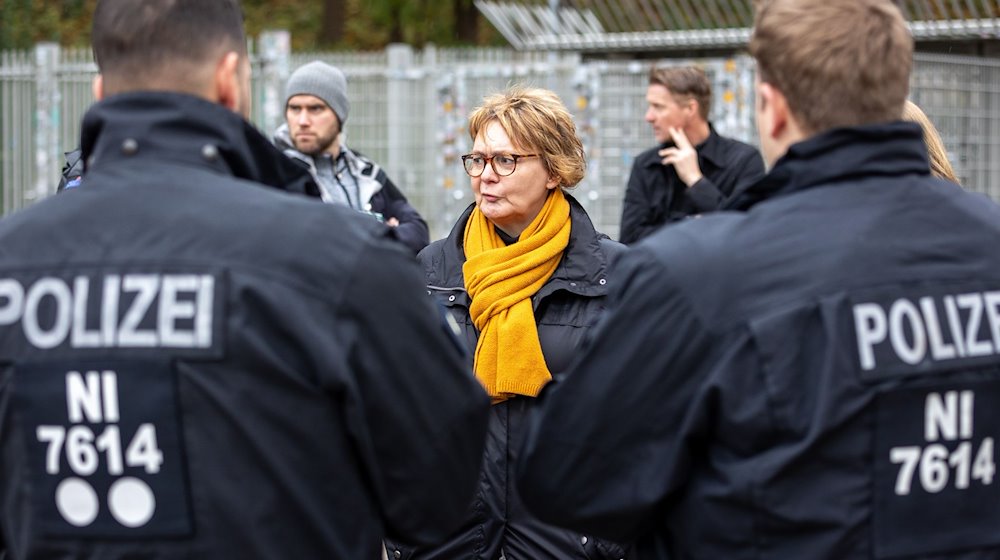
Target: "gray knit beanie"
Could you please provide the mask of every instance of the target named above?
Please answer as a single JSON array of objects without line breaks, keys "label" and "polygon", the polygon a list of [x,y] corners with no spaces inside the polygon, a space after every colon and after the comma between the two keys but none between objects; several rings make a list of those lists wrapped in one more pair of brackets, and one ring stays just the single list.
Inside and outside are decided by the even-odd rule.
[{"label": "gray knit beanie", "polygon": [[293,72],[286,85],[286,106],[289,99],[296,95],[311,95],[322,99],[336,114],[342,127],[346,121],[350,106],[347,96],[347,88],[345,76],[338,68],[320,61],[313,61],[300,67]]}]

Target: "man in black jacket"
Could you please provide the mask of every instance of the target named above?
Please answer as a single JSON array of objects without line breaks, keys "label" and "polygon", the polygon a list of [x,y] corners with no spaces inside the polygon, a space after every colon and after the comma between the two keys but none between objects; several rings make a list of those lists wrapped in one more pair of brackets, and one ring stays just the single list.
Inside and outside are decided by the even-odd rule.
[{"label": "man in black jacket", "polygon": [[695,66],[653,68],[650,72],[646,98],[648,105],[645,120],[650,124],[659,145],[642,153],[635,158],[624,198],[619,240],[630,245],[650,235],[665,224],[681,220],[689,216],[717,210],[724,199],[764,176],[764,164],[757,149],[745,143],[718,135],[708,118],[711,101],[711,85],[703,70]]},{"label": "man in black jacket", "polygon": [[425,221],[379,165],[365,156],[347,147],[344,141],[343,127],[347,120],[350,108],[345,75],[337,68],[320,61],[313,61],[300,67],[293,72],[286,85],[285,122],[274,133],[275,144],[287,155],[307,167],[315,178],[322,198],[326,202],[343,205],[374,216],[395,230],[396,237],[416,254],[429,243],[429,230]]},{"label": "man in black jacket", "polygon": [[81,147],[86,166],[85,188],[73,189],[0,220],[0,549],[10,558],[377,558],[383,537],[431,542],[447,535],[465,512],[479,472],[489,400],[466,368],[454,335],[424,293],[418,266],[384,226],[357,213],[280,191],[283,185],[307,174],[244,120],[249,108],[249,71],[241,13],[237,0],[102,0],[95,9],[92,39],[101,75],[95,83],[97,102],[84,119]]},{"label": "man in black jacket", "polygon": [[732,202],[732,209],[664,229],[625,254],[608,281],[612,291],[608,313],[568,375],[543,392],[544,404],[522,453],[520,488],[523,501],[543,520],[618,540],[639,539],[640,558],[812,559],[849,560],[877,558],[1000,559],[1000,481],[996,477],[996,442],[1000,431],[1000,208],[986,198],[932,177],[919,126],[900,121],[912,64],[912,39],[900,11],[891,0],[767,0],[757,17],[749,52],[757,59],[756,112],[764,157],[774,165],[769,175]]}]

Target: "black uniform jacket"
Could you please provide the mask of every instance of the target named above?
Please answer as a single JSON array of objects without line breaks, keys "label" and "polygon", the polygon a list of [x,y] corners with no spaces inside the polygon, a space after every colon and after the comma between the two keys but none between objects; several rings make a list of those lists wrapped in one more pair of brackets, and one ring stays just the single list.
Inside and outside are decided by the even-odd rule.
[{"label": "black uniform jacket", "polygon": [[722,212],[666,228],[627,253],[612,274],[608,310],[570,374],[541,393],[541,410],[522,455],[519,486],[526,503],[544,520],[613,538],[640,537],[640,559],[866,559],[875,558],[1000,559],[1000,478],[996,477],[996,446],[1000,425],[1000,208],[988,199],[931,176],[919,126],[901,122],[829,131],[792,146],[770,174],[734,203],[746,213]]},{"label": "black uniform jacket", "polygon": [[754,183],[764,175],[764,164],[759,152],[754,147],[739,141],[721,136],[710,126],[710,136],[696,147],[703,178],[689,188],[679,177],[672,165],[664,165],[658,152],[669,145],[664,144],[643,152],[634,161],[624,198],[619,240],[630,245],[650,235],[665,224],[681,220],[691,215],[717,210],[725,199]]},{"label": "black uniform jacket", "polygon": [[[413,552],[404,547],[390,547],[390,559],[399,549],[401,559],[429,560],[496,560],[502,547],[507,560],[580,559],[621,559],[624,555],[620,546],[542,523],[525,510],[515,490],[513,470],[535,398],[512,398],[493,406],[479,490],[460,529],[439,546]],[[555,376],[562,374],[577,352],[585,334],[596,322],[608,290],[607,275],[615,259],[626,248],[596,231],[585,211],[575,199],[567,195],[571,208],[572,229],[569,243],[554,274],[532,299],[541,347],[549,370]],[[474,206],[469,206],[446,239],[434,242],[418,255],[425,271],[429,293],[446,307],[461,328],[471,367],[479,334],[469,315],[470,299],[464,287],[462,267],[466,259],[462,245],[465,227]]]},{"label": "black uniform jacket", "polygon": [[84,188],[70,190],[0,220],[0,547],[10,560],[72,558],[189,558],[193,559],[376,558],[385,533],[427,542],[447,535],[465,513],[479,471],[489,403],[425,292],[419,270],[406,249],[387,237],[387,228],[362,215],[272,188],[286,166],[305,174],[236,114],[199,98],[169,93],[136,93],[113,97],[94,106],[85,116],[82,147],[88,162]]}]

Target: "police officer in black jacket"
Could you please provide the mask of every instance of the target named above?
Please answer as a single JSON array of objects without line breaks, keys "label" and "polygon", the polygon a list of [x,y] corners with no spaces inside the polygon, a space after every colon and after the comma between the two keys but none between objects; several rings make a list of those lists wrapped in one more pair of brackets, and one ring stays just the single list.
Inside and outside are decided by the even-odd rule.
[{"label": "police officer in black jacket", "polygon": [[664,229],[628,252],[612,274],[610,310],[568,376],[549,386],[521,457],[519,486],[523,501],[543,520],[614,539],[639,538],[639,558],[762,559],[1000,559],[1000,480],[996,475],[996,442],[1000,431],[1000,209],[988,199],[931,176],[919,126],[899,121],[908,90],[913,42],[899,9],[889,0],[767,0],[758,14],[749,50],[758,62],[756,110],[764,157],[773,166],[769,175],[734,202],[734,209]]},{"label": "police officer in black jacket", "polygon": [[10,560],[45,558],[377,558],[383,537],[429,542],[446,536],[467,509],[479,471],[489,400],[465,366],[458,344],[423,291],[419,267],[385,227],[365,216],[279,190],[306,172],[285,158],[247,122],[250,68],[237,0],[102,0],[95,10],[92,38],[101,76],[94,85],[98,102],[86,115],[82,137],[86,188],[72,189],[0,221],[0,546]]}]

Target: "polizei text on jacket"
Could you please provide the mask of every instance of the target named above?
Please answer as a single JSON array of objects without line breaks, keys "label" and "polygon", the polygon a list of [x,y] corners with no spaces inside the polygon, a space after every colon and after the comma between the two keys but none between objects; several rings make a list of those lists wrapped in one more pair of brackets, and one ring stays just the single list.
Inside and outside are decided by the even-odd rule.
[{"label": "polizei text on jacket", "polygon": [[18,326],[29,344],[40,349],[50,349],[67,345],[72,348],[210,348],[213,343],[213,307],[216,279],[212,274],[185,273],[111,273],[102,275],[79,275],[68,278],[44,276],[28,281],[8,277],[0,279],[0,326]]}]

